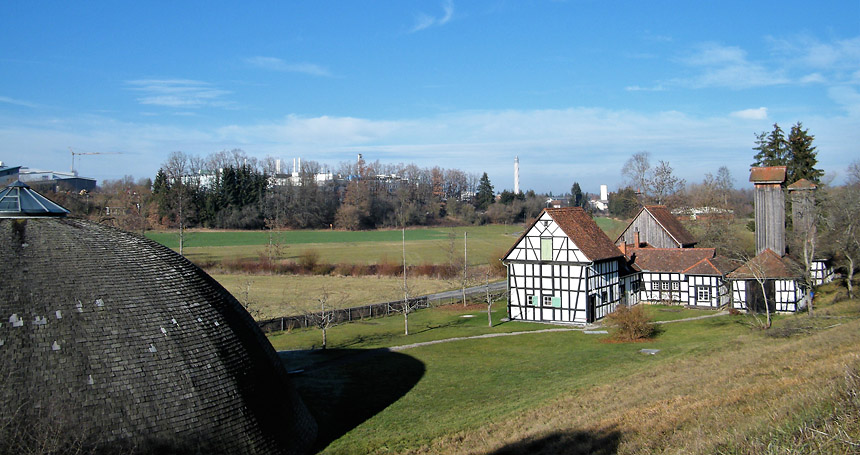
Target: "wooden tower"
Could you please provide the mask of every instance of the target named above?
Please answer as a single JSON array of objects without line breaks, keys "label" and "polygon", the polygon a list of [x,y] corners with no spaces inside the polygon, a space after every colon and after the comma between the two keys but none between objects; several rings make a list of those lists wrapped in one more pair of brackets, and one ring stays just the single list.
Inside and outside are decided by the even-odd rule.
[{"label": "wooden tower", "polygon": [[751,168],[749,181],[755,184],[755,217],[756,255],[767,249],[771,249],[781,257],[785,254],[785,200],[782,186],[786,178],[786,166],[775,166],[773,167],[759,167]]},{"label": "wooden tower", "polygon": [[801,234],[810,234],[815,235],[815,191],[818,186],[806,179],[801,179],[787,187],[792,203],[792,214],[793,232]]}]

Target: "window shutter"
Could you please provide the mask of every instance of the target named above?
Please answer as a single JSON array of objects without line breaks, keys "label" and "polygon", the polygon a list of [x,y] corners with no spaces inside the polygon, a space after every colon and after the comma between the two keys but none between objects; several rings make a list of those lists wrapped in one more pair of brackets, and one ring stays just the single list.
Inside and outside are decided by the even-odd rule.
[{"label": "window shutter", "polygon": [[552,261],[552,238],[541,238],[541,242],[540,251],[542,261]]}]

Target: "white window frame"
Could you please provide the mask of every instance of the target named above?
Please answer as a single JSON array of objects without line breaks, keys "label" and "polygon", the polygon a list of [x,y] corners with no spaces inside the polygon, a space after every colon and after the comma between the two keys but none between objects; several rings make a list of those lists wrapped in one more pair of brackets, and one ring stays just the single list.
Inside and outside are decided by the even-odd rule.
[{"label": "white window frame", "polygon": [[710,286],[696,286],[696,301],[706,301],[710,302],[711,298],[711,294],[712,294]]}]

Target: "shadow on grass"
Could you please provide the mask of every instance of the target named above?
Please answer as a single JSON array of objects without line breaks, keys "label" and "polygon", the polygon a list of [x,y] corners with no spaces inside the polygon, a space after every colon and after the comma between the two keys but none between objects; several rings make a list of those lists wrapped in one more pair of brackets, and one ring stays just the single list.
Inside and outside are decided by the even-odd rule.
[{"label": "shadow on grass", "polygon": [[316,351],[306,355],[319,357],[319,361],[306,367],[304,373],[293,375],[293,381],[303,400],[318,423],[319,433],[314,449],[320,451],[349,431],[386,408],[407,393],[425,374],[425,365],[411,356],[382,349],[363,350],[330,349],[323,351]]},{"label": "shadow on grass", "polygon": [[621,439],[622,433],[616,430],[604,430],[602,431],[579,431],[557,432],[538,438],[528,438],[504,447],[493,452],[489,455],[505,455],[526,454],[545,455],[556,454],[569,455],[588,454],[607,455],[616,454]]}]

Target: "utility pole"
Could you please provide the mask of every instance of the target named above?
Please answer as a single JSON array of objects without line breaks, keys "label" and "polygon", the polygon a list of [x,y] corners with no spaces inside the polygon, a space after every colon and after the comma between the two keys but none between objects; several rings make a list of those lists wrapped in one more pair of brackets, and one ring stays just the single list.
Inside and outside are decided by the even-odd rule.
[{"label": "utility pole", "polygon": [[468,256],[467,253],[467,232],[464,232],[464,256],[463,275],[462,292],[463,300],[463,304],[465,308],[467,305],[466,295],[467,277]]}]

